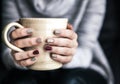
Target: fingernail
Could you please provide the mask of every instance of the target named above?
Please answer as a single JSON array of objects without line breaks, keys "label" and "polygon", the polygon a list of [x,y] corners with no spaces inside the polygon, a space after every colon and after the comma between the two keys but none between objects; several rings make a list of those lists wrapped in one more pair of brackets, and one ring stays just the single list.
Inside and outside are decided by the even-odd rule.
[{"label": "fingernail", "polygon": [[54,33],[56,35],[58,35],[62,32],[59,30],[55,30]]},{"label": "fingernail", "polygon": [[55,58],[56,60],[57,56],[56,54],[52,54],[51,56],[54,60]]},{"label": "fingernail", "polygon": [[54,41],[54,39],[50,38],[49,38],[45,41],[48,43],[53,43]]},{"label": "fingernail", "polygon": [[37,59],[34,57],[30,59],[32,60],[30,61],[35,61]]},{"label": "fingernail", "polygon": [[73,26],[70,24],[68,24],[68,28],[67,29],[73,30]]},{"label": "fingernail", "polygon": [[34,55],[38,55],[39,53],[39,51],[38,50],[34,50],[33,53]]},{"label": "fingernail", "polygon": [[45,45],[44,49],[48,51],[52,50],[52,47],[49,45]]},{"label": "fingernail", "polygon": [[33,32],[33,30],[31,29],[29,29],[25,32],[28,34],[32,34]]},{"label": "fingernail", "polygon": [[39,38],[37,38],[36,41],[37,43],[41,43],[41,39]]}]

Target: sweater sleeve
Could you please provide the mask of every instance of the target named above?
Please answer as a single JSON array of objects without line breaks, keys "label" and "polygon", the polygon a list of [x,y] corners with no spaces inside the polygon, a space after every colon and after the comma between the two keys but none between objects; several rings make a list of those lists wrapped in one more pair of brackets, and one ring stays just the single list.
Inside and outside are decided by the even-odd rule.
[{"label": "sweater sleeve", "polygon": [[[11,22],[16,21],[19,19],[19,15],[20,16],[18,11],[17,8],[16,3],[15,5],[15,0],[3,0],[2,3],[2,27],[0,28],[4,28],[4,26]],[[2,47],[3,48],[2,51],[2,60],[4,65],[9,69],[13,67],[19,68],[23,69],[21,68],[25,69],[25,67],[22,67],[20,66],[16,63],[15,62],[11,54],[11,49],[10,49],[3,44]]]},{"label": "sweater sleeve", "polygon": [[63,67],[66,68],[73,68],[77,67],[88,68],[92,62],[93,56],[92,49],[95,43],[96,42],[97,42],[100,31],[102,27],[102,25],[104,18],[106,6],[106,0],[89,0],[89,1],[85,10],[85,13],[84,11],[83,17],[80,24],[79,29],[77,29],[78,39],[79,45],[77,49],[77,51],[75,55],[70,63],[64,65]]},{"label": "sweater sleeve", "polygon": [[14,21],[18,20],[20,16],[17,8],[18,8],[16,4],[16,1],[14,0],[3,0],[2,3],[2,28],[7,24]]}]

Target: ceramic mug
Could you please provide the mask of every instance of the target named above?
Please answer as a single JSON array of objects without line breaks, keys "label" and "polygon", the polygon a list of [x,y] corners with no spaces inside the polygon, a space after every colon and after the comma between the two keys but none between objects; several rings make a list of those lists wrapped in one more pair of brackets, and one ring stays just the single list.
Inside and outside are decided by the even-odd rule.
[{"label": "ceramic mug", "polygon": [[[3,35],[2,38],[4,43],[11,49],[17,51],[22,52],[26,50],[37,48],[40,52],[40,56],[38,56],[37,62],[27,68],[34,70],[49,70],[56,69],[62,67],[62,64],[60,62],[54,61],[55,60],[51,59],[50,54],[51,53],[47,52],[43,49],[45,44],[46,39],[50,37],[55,37],[55,35],[53,33],[54,30],[59,29],[66,29],[67,27],[68,19],[66,18],[20,18],[18,22],[14,22],[10,23],[7,25],[6,26],[3,30],[2,35]],[[10,43],[10,41],[8,39],[8,31],[11,30],[12,27],[19,28],[33,28],[34,31],[31,37],[40,36],[41,40],[42,38],[42,43],[38,46],[27,48],[24,50],[21,49]]]}]

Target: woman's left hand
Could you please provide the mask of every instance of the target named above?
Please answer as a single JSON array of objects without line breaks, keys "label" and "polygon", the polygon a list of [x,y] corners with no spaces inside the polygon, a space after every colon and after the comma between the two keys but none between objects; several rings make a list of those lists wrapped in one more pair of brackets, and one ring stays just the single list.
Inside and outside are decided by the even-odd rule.
[{"label": "woman's left hand", "polygon": [[76,33],[73,31],[73,27],[69,24],[67,25],[67,29],[55,30],[54,33],[57,37],[52,38],[48,38],[47,41],[46,39],[47,45],[45,45],[45,50],[50,52],[51,54],[52,52],[51,57],[51,58],[55,60],[64,64],[65,63],[69,63],[72,59],[76,51],[77,45],[78,47],[77,37],[78,37]]}]

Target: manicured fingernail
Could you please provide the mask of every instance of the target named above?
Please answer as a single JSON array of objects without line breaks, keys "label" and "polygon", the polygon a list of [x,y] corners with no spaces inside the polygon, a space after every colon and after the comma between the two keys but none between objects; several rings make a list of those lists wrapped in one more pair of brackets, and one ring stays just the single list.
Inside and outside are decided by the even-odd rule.
[{"label": "manicured fingernail", "polygon": [[58,35],[62,32],[59,30],[55,30],[54,33],[56,35]]},{"label": "manicured fingernail", "polygon": [[52,50],[52,47],[49,45],[45,45],[44,49],[48,51]]},{"label": "manicured fingernail", "polygon": [[48,43],[53,43],[54,41],[54,39],[50,38],[49,38],[45,41]]},{"label": "manicured fingernail", "polygon": [[52,54],[51,56],[54,60],[55,58],[56,60],[57,56],[56,54]]},{"label": "manicured fingernail", "polygon": [[41,39],[39,38],[37,38],[36,41],[37,43],[41,43]]},{"label": "manicured fingernail", "polygon": [[30,61],[35,61],[37,59],[34,57],[30,59],[32,60]]},{"label": "manicured fingernail", "polygon": [[34,50],[33,53],[34,55],[38,55],[39,53],[39,51],[38,50]]},{"label": "manicured fingernail", "polygon": [[33,30],[31,29],[29,29],[25,32],[28,34],[32,34],[33,32]]}]

